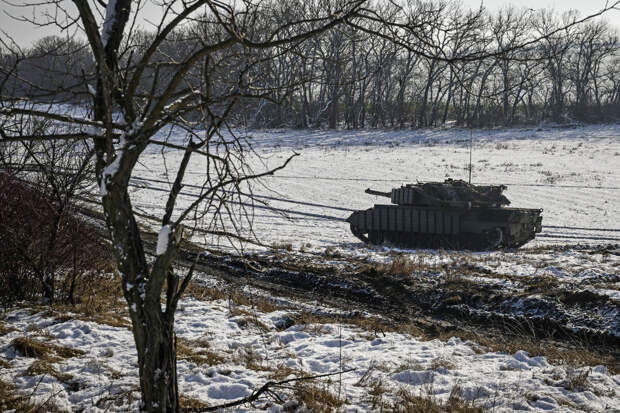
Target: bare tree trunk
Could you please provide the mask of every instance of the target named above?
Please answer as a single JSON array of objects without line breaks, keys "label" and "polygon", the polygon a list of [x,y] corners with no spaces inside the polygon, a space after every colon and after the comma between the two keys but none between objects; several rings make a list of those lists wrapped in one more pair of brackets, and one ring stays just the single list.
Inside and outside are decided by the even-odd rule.
[{"label": "bare tree trunk", "polygon": [[176,412],[179,408],[179,399],[176,372],[176,338],[173,328],[173,315],[168,315],[150,306],[143,311],[148,328],[139,326],[133,330],[136,338],[136,343],[140,342],[145,344],[138,347],[139,373],[144,406],[151,406],[154,411]]}]

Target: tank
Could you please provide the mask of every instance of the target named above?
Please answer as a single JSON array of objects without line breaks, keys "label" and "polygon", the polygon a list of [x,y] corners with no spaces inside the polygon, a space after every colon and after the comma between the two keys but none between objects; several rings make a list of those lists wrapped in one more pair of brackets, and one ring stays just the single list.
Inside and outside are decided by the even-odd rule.
[{"label": "tank", "polygon": [[483,250],[490,250],[502,248],[517,248],[535,238],[535,234],[540,232],[542,227],[542,209],[509,208],[510,201],[503,195],[506,185],[473,185],[461,180],[448,179],[442,182],[407,184],[388,192],[384,192],[367,189],[368,194],[390,198],[391,204],[378,204],[371,208],[354,212],[348,219],[352,233],[363,242],[378,245],[386,243],[403,248],[433,248]]}]

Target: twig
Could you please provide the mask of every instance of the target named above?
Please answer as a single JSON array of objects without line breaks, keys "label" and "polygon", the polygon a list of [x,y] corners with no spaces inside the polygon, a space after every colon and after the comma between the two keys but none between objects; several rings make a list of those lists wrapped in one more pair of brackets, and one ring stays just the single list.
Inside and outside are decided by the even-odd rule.
[{"label": "twig", "polygon": [[182,409],[181,412],[192,413],[215,411],[254,402],[264,393],[270,393],[270,387],[281,386],[288,383],[302,381],[310,380],[337,375],[350,372],[355,370],[353,367],[352,369],[342,370],[335,372],[318,375],[301,377],[299,378],[288,379],[276,382],[270,381],[264,384],[250,395],[241,399],[231,402],[219,405],[206,407],[207,408],[196,408]]}]

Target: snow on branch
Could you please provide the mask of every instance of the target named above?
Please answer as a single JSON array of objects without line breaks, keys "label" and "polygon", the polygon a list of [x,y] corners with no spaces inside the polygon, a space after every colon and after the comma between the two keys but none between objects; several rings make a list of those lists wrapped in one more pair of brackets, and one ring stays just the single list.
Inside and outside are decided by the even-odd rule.
[{"label": "snow on branch", "polygon": [[165,225],[161,227],[158,235],[156,249],[156,255],[164,255],[168,248],[168,243],[171,233],[171,229],[170,225]]},{"label": "snow on branch", "polygon": [[101,36],[101,40],[104,48],[105,48],[110,37],[114,24],[116,20],[117,16],[116,6],[117,0],[108,0],[106,8],[106,16],[103,24]]}]

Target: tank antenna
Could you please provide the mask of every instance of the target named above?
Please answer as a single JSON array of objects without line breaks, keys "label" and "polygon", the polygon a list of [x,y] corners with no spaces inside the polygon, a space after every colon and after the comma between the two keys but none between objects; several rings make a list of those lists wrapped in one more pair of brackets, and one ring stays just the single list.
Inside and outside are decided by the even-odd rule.
[{"label": "tank antenna", "polygon": [[471,129],[470,128],[470,132],[469,159],[469,184],[471,184],[472,172],[472,154],[473,138],[473,134]]}]

